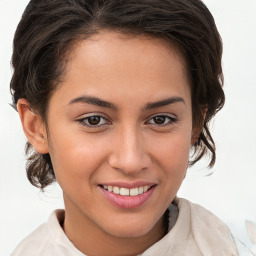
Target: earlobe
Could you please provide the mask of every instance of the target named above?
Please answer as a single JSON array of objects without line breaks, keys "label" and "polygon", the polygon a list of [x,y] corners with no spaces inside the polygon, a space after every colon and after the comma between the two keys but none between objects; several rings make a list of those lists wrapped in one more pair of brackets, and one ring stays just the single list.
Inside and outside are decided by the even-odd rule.
[{"label": "earlobe", "polygon": [[46,132],[45,126],[40,115],[34,112],[31,108],[29,102],[25,99],[19,99],[18,103],[17,104],[17,109],[20,117],[24,132],[28,140],[32,145],[34,147],[35,151],[41,154],[45,154],[49,152],[48,149],[47,133]]}]

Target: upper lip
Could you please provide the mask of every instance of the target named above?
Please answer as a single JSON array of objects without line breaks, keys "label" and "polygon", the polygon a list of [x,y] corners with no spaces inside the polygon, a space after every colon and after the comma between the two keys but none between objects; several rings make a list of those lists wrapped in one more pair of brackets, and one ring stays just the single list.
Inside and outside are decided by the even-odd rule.
[{"label": "upper lip", "polygon": [[117,182],[107,182],[99,184],[100,185],[105,186],[103,185],[112,186],[116,186],[118,187],[131,189],[134,188],[146,186],[150,186],[150,187],[154,185],[158,185],[154,182],[143,181],[129,182],[119,181]]}]

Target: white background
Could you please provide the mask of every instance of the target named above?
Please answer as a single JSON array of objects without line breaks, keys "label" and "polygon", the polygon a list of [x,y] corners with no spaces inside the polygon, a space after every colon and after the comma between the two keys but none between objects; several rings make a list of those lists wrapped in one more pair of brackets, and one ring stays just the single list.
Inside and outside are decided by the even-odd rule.
[{"label": "white background", "polygon": [[[246,234],[244,222],[246,218],[256,222],[256,169],[255,165],[256,151],[256,7],[256,0],[205,0],[206,4],[214,16],[224,44],[223,64],[225,79],[226,104],[223,110],[217,115],[213,124],[213,134],[217,147],[217,163],[213,169],[214,175],[204,177],[203,163],[188,170],[188,175],[183,184],[178,195],[189,199],[204,206],[213,212],[227,223],[233,232],[236,239],[242,241],[238,243],[242,255],[250,255],[249,251],[244,248],[243,243],[249,248],[253,247]],[[9,91],[9,84],[11,76],[11,69],[10,64],[13,34],[23,11],[28,2],[27,0],[0,0],[0,146],[0,200],[1,204],[0,215],[1,224],[0,229],[0,255],[9,255],[18,242],[48,218],[49,214],[55,209],[63,206],[61,192],[57,185],[51,186],[44,195],[28,183],[25,173],[25,161],[24,150],[25,140],[17,113],[7,104],[12,102]]]}]

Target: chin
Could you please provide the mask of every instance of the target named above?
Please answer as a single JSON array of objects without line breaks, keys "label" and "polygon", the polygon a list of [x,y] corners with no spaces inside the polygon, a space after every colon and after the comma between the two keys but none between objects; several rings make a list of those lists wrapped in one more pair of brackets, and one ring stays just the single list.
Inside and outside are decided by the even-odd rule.
[{"label": "chin", "polygon": [[156,224],[157,223],[148,222],[144,220],[145,221],[135,221],[131,222],[126,220],[125,219],[124,217],[122,223],[112,223],[112,225],[108,227],[105,231],[113,236],[121,238],[136,238],[144,236],[150,232],[153,229]]},{"label": "chin", "polygon": [[150,230],[139,229],[141,228],[137,228],[132,230],[131,229],[125,230],[118,230],[116,229],[111,231],[111,235],[115,237],[122,238],[137,238],[145,236],[149,231]]}]

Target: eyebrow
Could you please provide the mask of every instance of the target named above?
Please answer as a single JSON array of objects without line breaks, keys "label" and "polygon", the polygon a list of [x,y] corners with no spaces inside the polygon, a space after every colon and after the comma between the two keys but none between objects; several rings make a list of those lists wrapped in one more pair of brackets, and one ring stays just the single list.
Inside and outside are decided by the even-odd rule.
[{"label": "eyebrow", "polygon": [[[112,103],[101,99],[96,97],[88,96],[83,95],[83,96],[78,97],[70,101],[68,105],[71,105],[77,103],[84,103],[98,106],[115,110],[119,109],[118,108],[115,104]],[[169,97],[171,98],[164,99],[159,101],[146,104],[146,106],[142,109],[144,110],[148,110],[161,107],[180,102],[185,104],[185,100],[183,98],[179,97]]]},{"label": "eyebrow", "polygon": [[169,97],[171,98],[164,99],[156,102],[150,103],[147,104],[145,108],[147,110],[148,110],[161,107],[176,103],[179,103],[180,102],[185,104],[185,100],[183,98],[179,97]]},{"label": "eyebrow", "polygon": [[71,101],[70,100],[69,106],[70,104],[79,103],[85,103],[102,107],[107,108],[114,109],[112,110],[117,110],[117,106],[112,103],[106,101],[98,98],[96,97],[86,96],[82,95],[84,96],[78,97],[76,98]]}]

